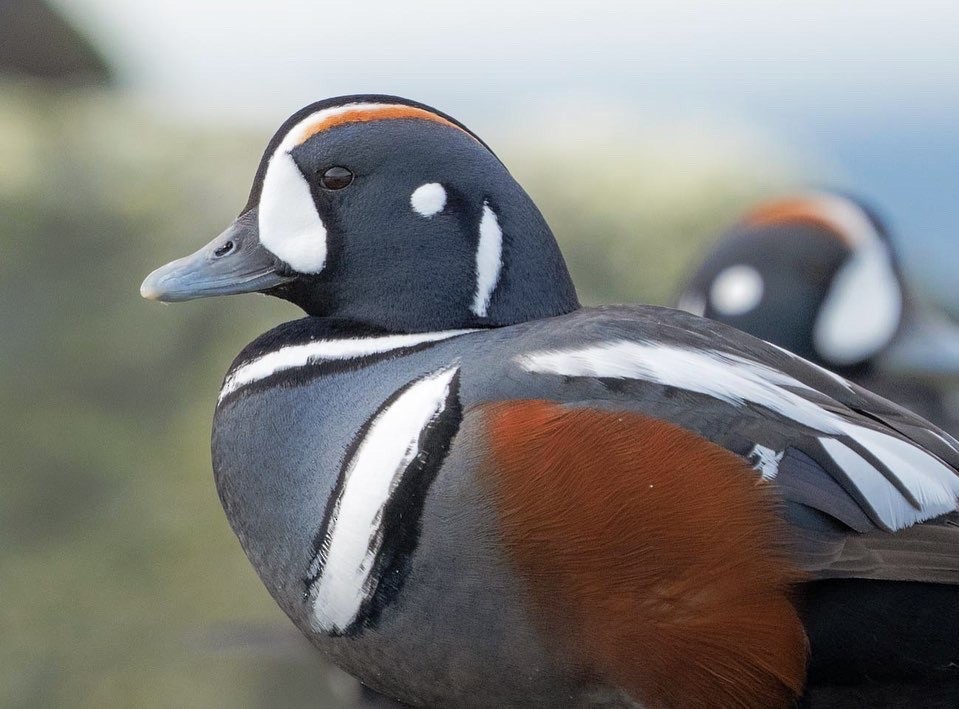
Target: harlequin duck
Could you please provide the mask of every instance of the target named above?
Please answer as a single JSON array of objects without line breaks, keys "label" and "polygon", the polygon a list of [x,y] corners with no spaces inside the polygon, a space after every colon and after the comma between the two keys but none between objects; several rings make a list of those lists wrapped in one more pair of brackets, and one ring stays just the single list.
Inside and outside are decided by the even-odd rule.
[{"label": "harlequin duck", "polygon": [[959,377],[959,328],[943,314],[919,305],[909,291],[889,234],[881,219],[863,201],[841,193],[811,192],[778,198],[758,205],[720,238],[685,285],[677,306],[689,312],[718,320],[783,347],[832,370],[924,416],[953,433],[959,432],[959,412],[955,411],[957,381]]},{"label": "harlequin duck", "polygon": [[141,286],[144,297],[166,301],[259,290],[294,302],[310,316],[265,333],[239,354],[225,377],[216,407],[212,447],[216,485],[230,523],[265,586],[299,629],[334,662],[390,701],[419,706],[508,707],[776,707],[852,691],[915,698],[918,692],[951,692],[959,679],[959,443],[933,425],[813,364],[726,325],[671,309],[643,306],[582,309],[549,226],[491,149],[461,123],[427,106],[392,96],[349,96],[314,103],[286,121],[266,148],[246,208],[228,229],[199,252],[154,271]]}]

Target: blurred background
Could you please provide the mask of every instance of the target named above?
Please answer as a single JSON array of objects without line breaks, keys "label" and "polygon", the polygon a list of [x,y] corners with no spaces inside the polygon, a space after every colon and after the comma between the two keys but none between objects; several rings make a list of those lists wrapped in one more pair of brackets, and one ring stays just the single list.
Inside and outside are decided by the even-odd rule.
[{"label": "blurred background", "polygon": [[0,457],[0,707],[332,707],[349,705],[353,685],[320,665],[263,590],[229,529],[212,485],[208,432],[221,376],[241,346],[274,324],[299,316],[291,306],[254,296],[165,307],[139,299],[138,284],[153,267],[193,250],[219,232],[241,208],[262,150],[278,123],[297,108],[324,96],[361,92],[397,93],[424,102],[456,116],[487,140],[539,204],[563,246],[584,302],[670,302],[703,247],[755,200],[808,184],[850,189],[873,201],[889,221],[911,282],[923,298],[959,315],[959,255],[953,226],[959,223],[959,6],[952,2],[807,2],[795,7],[742,0],[716,5],[689,1],[516,3],[250,1],[0,0]]}]

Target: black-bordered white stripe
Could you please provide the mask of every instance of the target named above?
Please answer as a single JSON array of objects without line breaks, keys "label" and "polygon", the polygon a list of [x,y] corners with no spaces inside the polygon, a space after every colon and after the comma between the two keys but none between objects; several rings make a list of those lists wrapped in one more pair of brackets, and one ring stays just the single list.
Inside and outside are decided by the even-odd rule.
[{"label": "black-bordered white stripe", "polygon": [[816,432],[819,443],[852,484],[881,527],[896,530],[956,510],[959,503],[959,475],[935,455],[906,440],[857,423],[821,406],[813,400],[819,393],[786,373],[752,360],[729,353],[706,349],[695,349],[652,342],[618,340],[577,348],[538,352],[518,356],[517,363],[527,371],[567,376],[643,380],[706,395],[735,406],[759,405]]},{"label": "black-bordered white stripe", "polygon": [[471,309],[478,317],[487,317],[490,302],[498,282],[502,265],[502,243],[503,235],[497,216],[488,203],[484,202],[481,220],[479,226],[479,236],[476,255],[476,289]]},{"label": "black-bordered white stripe", "polygon": [[413,381],[390,397],[361,429],[345,459],[318,535],[315,556],[307,569],[306,588],[315,629],[331,634],[347,634],[375,621],[402,586],[419,533],[419,521],[426,495],[447,453],[461,421],[458,393],[458,367],[450,367]]},{"label": "black-bordered white stripe", "polygon": [[415,348],[444,340],[474,331],[469,329],[390,335],[372,337],[320,339],[302,343],[287,345],[273,351],[261,354],[253,359],[238,366],[226,377],[218,398],[221,402],[230,395],[243,387],[268,378],[282,372],[329,362],[341,362],[364,359],[380,354],[411,350]]}]

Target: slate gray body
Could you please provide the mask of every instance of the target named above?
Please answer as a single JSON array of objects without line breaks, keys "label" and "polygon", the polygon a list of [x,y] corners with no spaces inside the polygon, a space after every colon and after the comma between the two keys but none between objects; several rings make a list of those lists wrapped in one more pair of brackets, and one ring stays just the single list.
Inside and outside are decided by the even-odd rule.
[{"label": "slate gray body", "polygon": [[[531,374],[518,366],[517,355],[558,347],[628,339],[713,347],[778,366],[817,390],[837,410],[851,405],[896,422],[901,429],[921,421],[883,400],[845,386],[825,372],[728,327],[666,309],[638,306],[584,310],[567,316],[462,335],[409,354],[384,359],[355,370],[310,376],[310,367],[277,376],[231,394],[219,406],[214,423],[213,450],[217,485],[228,517],[252,563],[277,602],[303,632],[338,664],[376,690],[413,704],[475,706],[596,706],[598,701],[615,701],[616,690],[594,687],[545,649],[527,610],[525,591],[500,548],[495,511],[476,474],[484,456],[482,424],[475,406],[491,401],[536,398],[589,406],[637,411],[677,423],[743,455],[757,438],[816,454],[801,427],[764,409],[739,409],[707,396],[641,381],[610,381]],[[313,629],[303,580],[314,552],[312,543],[351,439],[383,402],[412,380],[453,364],[461,367],[460,398],[464,413],[463,423],[423,509],[422,530],[407,583],[376,625],[350,637],[329,637]],[[787,501],[785,513],[797,532],[796,556],[809,569],[830,577],[829,566],[840,552],[850,526],[877,529],[854,500],[820,467],[815,490],[801,484],[810,470],[784,468],[776,479]],[[848,408],[843,414],[865,425],[884,427]],[[313,337],[322,339],[324,321],[312,319]]]}]

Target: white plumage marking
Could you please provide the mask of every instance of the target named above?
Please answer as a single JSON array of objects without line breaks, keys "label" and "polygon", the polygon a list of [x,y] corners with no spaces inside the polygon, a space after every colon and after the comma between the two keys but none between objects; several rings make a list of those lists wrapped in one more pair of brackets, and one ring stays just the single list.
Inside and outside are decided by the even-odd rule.
[{"label": "white plumage marking", "polygon": [[374,419],[345,471],[340,495],[330,520],[325,543],[325,563],[315,588],[313,608],[315,626],[327,632],[343,632],[354,621],[364,600],[372,595],[377,581],[371,577],[372,567],[383,540],[380,526],[383,511],[404,472],[419,452],[418,444],[422,431],[443,412],[457,367],[452,367],[423,378],[412,385]]},{"label": "white plumage marking", "polygon": [[319,273],[325,265],[327,248],[325,227],[317,211],[308,183],[289,153],[277,151],[271,159],[264,177],[258,210],[258,224],[260,243],[298,272],[312,274]]},{"label": "white plumage marking", "polygon": [[814,325],[813,339],[816,350],[822,358],[835,365],[849,365],[872,357],[889,343],[897,330],[903,308],[901,287],[894,269],[888,245],[881,237],[869,215],[853,200],[826,193],[812,193],[803,197],[819,217],[847,240],[852,253],[833,280]]},{"label": "white plumage marking", "polygon": [[779,464],[784,454],[783,452],[777,452],[771,448],[756,443],[748,456],[756,469],[760,471],[761,477],[765,480],[772,480],[777,475]]},{"label": "white plumage marking", "polygon": [[959,502],[959,476],[932,454],[902,439],[856,424],[802,396],[798,392],[807,392],[814,397],[825,397],[788,374],[740,356],[713,350],[693,349],[656,343],[619,340],[574,349],[545,351],[518,356],[517,363],[527,371],[578,377],[630,378],[648,381],[700,393],[737,406],[747,403],[764,407],[813,430],[833,436],[848,436],[868,450],[889,469],[920,503],[918,510],[875,468],[839,440],[823,437],[833,443],[823,447],[871,502],[876,498],[875,508],[888,528],[897,529],[954,510]]},{"label": "white plumage marking", "polygon": [[754,309],[761,301],[764,291],[764,283],[761,275],[755,268],[743,264],[739,264],[728,268],[722,271],[713,282],[710,288],[710,300],[715,309],[720,313],[727,316],[735,316],[744,314]]},{"label": "white plumage marking", "polygon": [[295,345],[290,345],[263,355],[240,366],[229,375],[225,381],[219,395],[221,401],[230,394],[244,386],[271,376],[278,372],[331,360],[348,360],[431,342],[447,339],[474,331],[470,329],[453,330],[383,336],[379,337],[321,340]]},{"label": "white plumage marking", "polygon": [[475,297],[471,308],[474,313],[481,317],[486,317],[492,295],[497,284],[502,264],[502,232],[496,215],[488,204],[484,203],[482,216],[479,227],[479,239],[476,257],[476,267],[477,277]]},{"label": "white plumage marking", "polygon": [[833,364],[846,365],[867,359],[875,355],[892,340],[899,326],[903,306],[901,290],[888,249],[877,235],[872,240],[857,247],[835,277],[817,316],[813,333],[813,343],[820,356]]},{"label": "white plumage marking", "polygon": [[438,183],[427,183],[418,187],[411,195],[410,202],[414,211],[420,215],[427,218],[431,217],[439,213],[444,209],[447,199],[447,195],[443,186]]},{"label": "white plumage marking", "polygon": [[259,239],[262,245],[298,272],[312,274],[319,273],[325,267],[327,252],[326,229],[316,209],[308,183],[293,160],[291,151],[302,142],[313,126],[333,116],[358,109],[365,110],[387,108],[388,104],[366,103],[353,103],[317,111],[295,124],[286,134],[270,158],[264,178],[258,208]]}]

